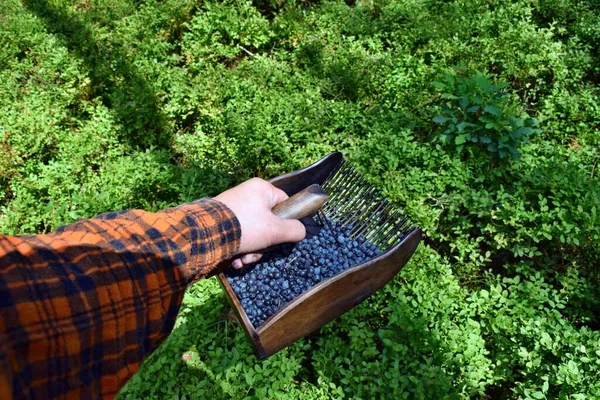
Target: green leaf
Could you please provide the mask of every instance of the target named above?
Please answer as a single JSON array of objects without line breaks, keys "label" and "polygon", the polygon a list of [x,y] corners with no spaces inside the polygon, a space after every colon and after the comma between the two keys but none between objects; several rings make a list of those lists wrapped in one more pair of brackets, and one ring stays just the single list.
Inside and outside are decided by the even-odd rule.
[{"label": "green leaf", "polygon": [[433,118],[433,122],[440,124],[442,124],[448,121],[450,118],[445,117],[441,116],[437,116]]},{"label": "green leaf", "polygon": [[524,120],[520,118],[518,118],[510,117],[509,120],[510,125],[514,128],[518,128],[523,126],[524,124]]},{"label": "green leaf", "polygon": [[447,85],[443,83],[438,81],[434,81],[432,84],[434,87],[440,91],[445,90],[447,87]]},{"label": "green leaf", "polygon": [[467,140],[467,136],[469,135],[463,134],[461,135],[457,135],[455,139],[455,144],[458,145],[464,144]]},{"label": "green leaf", "polygon": [[485,75],[477,74],[479,75],[475,75],[472,79],[473,81],[481,90],[482,91],[486,93],[490,93],[494,91],[494,87],[491,83],[489,79]]},{"label": "green leaf", "polygon": [[503,111],[493,106],[489,106],[489,105],[484,108],[484,111],[494,115],[497,116],[501,116]]},{"label": "green leaf", "polygon": [[536,131],[532,128],[526,127],[521,127],[511,133],[511,136],[517,138],[521,136],[529,136]]},{"label": "green leaf", "polygon": [[547,393],[549,389],[549,383],[546,379],[543,384],[542,389],[543,393]]},{"label": "green leaf", "polygon": [[456,125],[459,132],[463,132],[466,127],[471,127],[474,125],[465,121],[464,121]]}]

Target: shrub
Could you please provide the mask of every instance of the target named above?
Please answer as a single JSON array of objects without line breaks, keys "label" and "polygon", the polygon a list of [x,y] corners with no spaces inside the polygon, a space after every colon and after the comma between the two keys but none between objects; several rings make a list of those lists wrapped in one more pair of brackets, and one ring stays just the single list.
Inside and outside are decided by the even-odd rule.
[{"label": "shrub", "polygon": [[[253,175],[269,177],[300,168],[338,149],[425,232],[425,240],[413,259],[389,285],[343,317],[265,361],[257,360],[241,329],[226,316],[226,304],[214,279],[197,283],[187,292],[175,331],[119,395],[126,398],[280,398],[301,399],[364,398],[598,398],[598,340],[600,240],[598,57],[600,6],[592,0],[332,1],[256,0],[252,1],[138,0],[75,1],[2,0],[0,10],[0,231],[12,234],[46,232],[75,219],[121,208],[156,209],[215,194]],[[453,65],[466,65],[460,72],[446,73]],[[440,141],[430,140],[436,127]]]},{"label": "shrub", "polygon": [[495,85],[491,83],[488,77],[479,74],[469,77],[459,74],[445,74],[442,80],[434,82],[435,87],[441,92],[442,98],[447,99],[447,103],[442,105],[440,112],[432,121],[441,125],[442,130],[437,139],[444,144],[454,146],[459,153],[467,146],[476,146],[484,149],[493,156],[504,158],[510,156],[515,159],[519,158],[518,148],[522,143],[526,143],[532,135],[541,132],[536,128],[538,121],[519,111],[517,107],[504,89],[509,84],[503,83]]},{"label": "shrub", "polygon": [[214,61],[220,61],[231,62],[239,56],[244,56],[250,54],[268,43],[270,35],[268,22],[252,5],[249,1],[243,2],[230,1],[226,2],[208,2],[203,6],[204,10],[192,19],[187,25],[188,31],[184,34],[183,47],[184,53],[188,59],[188,64],[193,68],[202,68]]}]

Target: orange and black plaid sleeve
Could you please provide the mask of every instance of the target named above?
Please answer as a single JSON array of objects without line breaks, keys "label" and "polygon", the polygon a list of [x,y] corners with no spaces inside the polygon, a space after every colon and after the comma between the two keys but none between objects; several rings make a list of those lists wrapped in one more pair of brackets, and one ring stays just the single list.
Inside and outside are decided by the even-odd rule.
[{"label": "orange and black plaid sleeve", "polygon": [[226,206],[216,200],[204,199],[160,212],[128,211],[104,214],[92,219],[78,221],[47,235],[13,237],[0,235],[0,398],[112,398],[139,367],[143,360],[165,339],[172,329],[187,285],[210,272],[220,261],[233,257],[238,250],[241,232],[238,220]]}]

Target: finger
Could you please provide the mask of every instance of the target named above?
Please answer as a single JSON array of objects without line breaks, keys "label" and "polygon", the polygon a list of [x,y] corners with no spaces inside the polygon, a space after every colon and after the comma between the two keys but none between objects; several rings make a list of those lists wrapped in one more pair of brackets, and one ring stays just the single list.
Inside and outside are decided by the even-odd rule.
[{"label": "finger", "polygon": [[278,188],[274,187],[273,188],[273,202],[272,207],[288,199],[289,197],[284,191]]},{"label": "finger", "polygon": [[234,260],[233,259],[232,266],[235,269],[240,269],[244,266],[241,259],[239,258],[238,258]]},{"label": "finger", "polygon": [[258,253],[254,253],[250,254],[245,254],[245,255],[241,257],[241,262],[244,264],[249,264],[254,263],[258,261],[262,258],[262,254]]},{"label": "finger", "polygon": [[298,220],[292,219],[280,219],[279,221],[277,232],[275,236],[276,238],[276,244],[287,242],[297,242],[305,238],[306,234],[306,229],[304,225]]}]

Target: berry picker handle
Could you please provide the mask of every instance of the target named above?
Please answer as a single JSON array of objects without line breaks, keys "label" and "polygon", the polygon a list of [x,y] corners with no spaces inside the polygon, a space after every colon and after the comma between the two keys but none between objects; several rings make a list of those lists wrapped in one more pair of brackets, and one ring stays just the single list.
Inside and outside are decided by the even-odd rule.
[{"label": "berry picker handle", "polygon": [[328,197],[318,184],[313,184],[299,192],[272,208],[273,213],[283,219],[300,219],[314,214],[327,202]]}]

